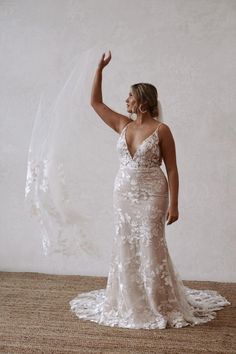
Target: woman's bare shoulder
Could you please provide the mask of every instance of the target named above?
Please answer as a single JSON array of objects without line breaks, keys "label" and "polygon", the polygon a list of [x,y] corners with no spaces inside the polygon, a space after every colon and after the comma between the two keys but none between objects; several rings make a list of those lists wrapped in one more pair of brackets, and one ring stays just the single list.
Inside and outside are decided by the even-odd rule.
[{"label": "woman's bare shoulder", "polygon": [[171,129],[168,124],[164,122],[160,122],[159,132],[160,131],[164,133],[172,132],[171,131]]},{"label": "woman's bare shoulder", "polygon": [[160,121],[160,128],[158,129],[163,129],[163,127],[166,127],[164,129],[168,129],[169,127],[167,124],[167,123]]},{"label": "woman's bare shoulder", "polygon": [[166,122],[161,122],[161,123],[158,130],[160,141],[164,140],[163,139],[167,140],[168,139],[173,139],[173,135],[171,129],[168,124],[164,123]]}]

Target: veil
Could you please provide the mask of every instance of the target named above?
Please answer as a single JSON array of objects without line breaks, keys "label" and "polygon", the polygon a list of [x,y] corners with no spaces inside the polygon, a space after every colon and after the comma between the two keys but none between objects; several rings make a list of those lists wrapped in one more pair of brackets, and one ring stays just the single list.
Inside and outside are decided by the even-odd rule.
[{"label": "veil", "polygon": [[[91,141],[86,133],[88,123],[95,114],[89,103],[92,81],[98,61],[104,49],[104,44],[98,44],[74,58],[75,64],[68,78],[49,109],[46,108],[45,94],[41,94],[33,125],[28,153],[25,189],[25,204],[31,216],[36,218],[40,225],[44,256],[54,253],[60,253],[68,256],[85,254],[99,258],[102,254],[99,249],[98,242],[96,235],[99,225],[94,218],[96,214],[97,202],[96,196],[98,192],[94,177],[93,165],[96,161],[96,156],[90,155],[83,153],[91,150]],[[84,188],[85,180],[90,186],[89,191]],[[90,125],[96,127],[96,118]],[[99,185],[104,185],[103,181],[98,181]]]},{"label": "veil", "polygon": [[93,112],[89,104],[92,77],[101,53],[98,46],[87,50],[75,58],[75,64],[68,78],[49,109],[46,109],[45,95],[41,94],[33,126],[28,153],[25,189],[25,205],[31,216],[36,218],[40,224],[43,250],[44,255],[59,253],[66,255],[75,255],[82,252],[99,258],[100,254],[95,236],[96,231],[90,210],[93,208],[92,189],[90,194],[84,190],[84,184],[89,168],[86,155],[78,143],[86,149],[89,142],[86,138],[87,120],[91,120]]}]

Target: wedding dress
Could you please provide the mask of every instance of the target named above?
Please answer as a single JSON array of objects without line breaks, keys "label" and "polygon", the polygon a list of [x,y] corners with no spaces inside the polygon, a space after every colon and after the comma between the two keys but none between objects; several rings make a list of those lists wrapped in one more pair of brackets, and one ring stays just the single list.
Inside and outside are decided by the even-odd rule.
[{"label": "wedding dress", "polygon": [[211,320],[216,317],[216,310],[220,310],[223,306],[230,305],[229,301],[214,290],[200,290],[192,289],[184,285],[171,260],[165,238],[165,224],[169,200],[167,179],[161,168],[162,159],[159,144],[158,132],[159,126],[164,123],[159,123],[155,131],[140,144],[132,157],[125,136],[128,123],[123,129],[117,141],[117,149],[120,162],[120,166],[115,179],[113,193],[114,221],[115,231],[113,241],[111,260],[107,282],[106,289],[93,290],[89,292],[81,293],[69,302],[71,310],[81,319],[88,320],[107,326],[140,329],[164,329],[168,327],[179,328],[190,325],[194,326]]}]

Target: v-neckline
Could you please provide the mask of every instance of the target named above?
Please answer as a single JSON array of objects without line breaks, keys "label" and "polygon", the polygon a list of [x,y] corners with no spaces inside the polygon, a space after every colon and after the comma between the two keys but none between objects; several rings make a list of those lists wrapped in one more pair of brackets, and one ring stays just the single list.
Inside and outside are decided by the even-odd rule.
[{"label": "v-neckline", "polygon": [[155,130],[146,138],[139,144],[136,150],[133,155],[133,157],[131,154],[129,150],[126,138],[126,134],[127,126],[131,123],[129,123],[124,127],[124,131],[123,134],[126,147],[126,149],[132,161],[134,161],[134,159],[138,151],[143,144],[150,138],[155,134],[158,128],[161,124],[161,122],[160,122]]}]

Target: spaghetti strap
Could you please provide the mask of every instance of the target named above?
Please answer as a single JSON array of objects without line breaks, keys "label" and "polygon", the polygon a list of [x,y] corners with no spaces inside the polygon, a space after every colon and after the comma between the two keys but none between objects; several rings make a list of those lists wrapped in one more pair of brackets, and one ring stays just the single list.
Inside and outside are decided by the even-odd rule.
[{"label": "spaghetti strap", "polygon": [[[159,134],[158,133],[158,132],[160,125],[161,125],[164,123],[160,122],[160,124],[159,123],[157,127],[151,135],[153,135],[155,133]],[[120,136],[124,131],[126,127],[127,129],[128,124],[129,124],[133,121],[129,122],[126,124],[125,125],[121,131]]]},{"label": "spaghetti strap", "polygon": [[160,122],[157,127],[154,131],[153,134],[157,133],[158,136],[158,132],[159,128],[162,124],[162,122]]},{"label": "spaghetti strap", "polygon": [[126,124],[125,125],[122,129],[120,135],[123,133],[128,124],[129,124],[133,121],[129,122]]},{"label": "spaghetti strap", "polygon": [[158,132],[159,127],[164,123],[160,122],[160,125],[159,123],[155,131],[156,132]]}]

